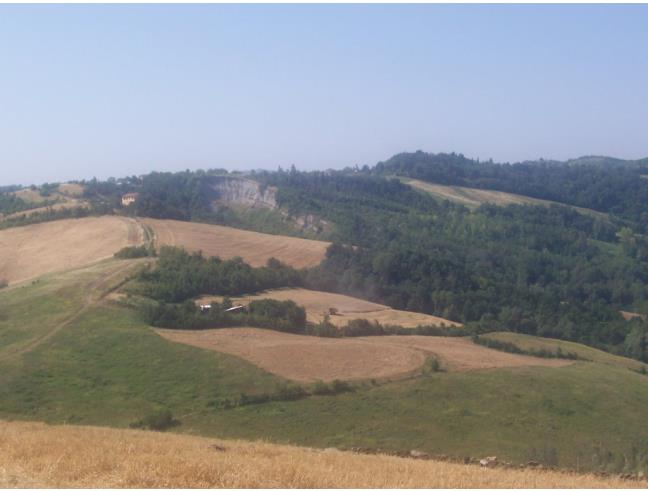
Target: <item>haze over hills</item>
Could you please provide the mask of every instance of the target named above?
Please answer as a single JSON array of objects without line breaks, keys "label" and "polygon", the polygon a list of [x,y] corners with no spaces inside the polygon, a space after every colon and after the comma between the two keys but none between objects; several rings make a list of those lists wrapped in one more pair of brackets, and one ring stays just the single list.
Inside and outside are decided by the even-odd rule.
[{"label": "haze over hills", "polygon": [[[588,157],[569,162],[504,165],[470,160],[459,154],[400,153],[372,167],[316,172],[288,170],[230,173],[225,170],[167,173],[3,191],[0,195],[0,281],[0,418],[154,429],[240,439],[262,439],[313,447],[449,457],[471,461],[495,455],[499,461],[639,475],[648,472],[648,435],[640,423],[648,403],[648,243],[645,237],[648,197],[645,162],[621,163],[608,158]],[[74,198],[60,192],[75,189]]]}]

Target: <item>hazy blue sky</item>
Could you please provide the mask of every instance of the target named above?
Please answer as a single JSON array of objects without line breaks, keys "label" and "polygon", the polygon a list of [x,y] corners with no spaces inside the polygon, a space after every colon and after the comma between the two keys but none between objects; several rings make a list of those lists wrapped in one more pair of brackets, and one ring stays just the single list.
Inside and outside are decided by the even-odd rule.
[{"label": "hazy blue sky", "polygon": [[0,184],[130,175],[155,170],[216,167],[239,168],[273,168],[295,164],[300,170],[373,163],[405,150],[455,151],[484,159],[514,161],[541,157],[562,159],[587,154],[605,154],[628,158],[648,157],[648,5],[615,6],[359,5],[283,5],[106,6],[0,5]]}]

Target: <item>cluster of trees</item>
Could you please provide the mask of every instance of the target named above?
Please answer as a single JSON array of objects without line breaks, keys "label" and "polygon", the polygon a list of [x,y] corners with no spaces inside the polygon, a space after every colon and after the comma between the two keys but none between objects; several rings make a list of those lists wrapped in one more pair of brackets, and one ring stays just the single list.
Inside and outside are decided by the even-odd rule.
[{"label": "cluster of trees", "polygon": [[240,258],[225,260],[215,257],[205,258],[200,252],[192,253],[173,247],[163,246],[159,252],[159,258],[155,269],[142,272],[140,278],[144,284],[144,294],[158,301],[173,303],[178,303],[199,295],[208,294],[230,296],[256,292],[272,288],[301,286],[303,276],[295,269],[271,258],[264,267],[254,268],[247,264]]},{"label": "cluster of trees", "polygon": [[539,161],[510,164],[496,164],[491,161],[485,162],[469,159],[460,154],[430,154],[419,151],[414,153],[402,153],[376,165],[370,172],[381,175],[401,175],[441,184],[466,186],[515,193],[537,198],[551,200],[613,214],[638,224],[643,232],[648,232],[648,180],[642,179],[641,175],[648,175],[648,161],[616,162],[593,164],[594,159],[564,163],[552,161]]},{"label": "cluster of trees", "polygon": [[113,256],[118,259],[132,259],[148,257],[154,257],[158,255],[155,249],[152,245],[143,245],[139,246],[133,246],[125,247],[120,250]]},{"label": "cluster of trees", "polygon": [[229,312],[225,311],[232,303],[225,302],[220,304],[215,302],[211,303],[211,309],[203,312],[193,301],[189,300],[179,304],[173,303],[158,303],[145,305],[144,310],[145,319],[150,325],[163,328],[188,329],[222,328],[240,326],[249,326],[263,328],[292,333],[304,333],[306,326],[306,314],[304,308],[297,305],[291,300],[281,301],[266,299],[251,302],[244,310]]},{"label": "cluster of trees", "polygon": [[375,320],[359,319],[350,320],[347,324],[340,326],[336,326],[330,322],[330,318],[327,314],[321,322],[317,323],[311,323],[306,325],[305,334],[316,336],[334,338],[368,336],[403,335],[440,336],[465,336],[471,332],[465,328],[459,328],[443,324],[439,325],[422,325],[412,328],[407,328],[399,325],[389,324],[382,324]]},{"label": "cluster of trees", "polygon": [[20,198],[9,192],[4,193],[0,193],[0,214],[7,215],[26,210],[33,208],[33,205],[28,203]]},{"label": "cluster of trees", "polygon": [[336,379],[329,383],[318,381],[309,387],[305,387],[294,383],[281,383],[277,384],[275,391],[271,393],[256,393],[254,394],[242,393],[236,398],[228,398],[218,399],[211,402],[210,406],[218,408],[227,409],[243,406],[265,403],[272,401],[293,401],[316,395],[319,396],[328,396],[355,391],[355,388],[348,382]]},{"label": "cluster of trees", "polygon": [[513,343],[486,337],[481,337],[475,334],[471,338],[474,343],[494,349],[510,353],[528,355],[544,358],[556,358],[576,360],[584,360],[575,352],[564,351],[559,347],[554,351],[542,348],[532,348],[525,350]]}]

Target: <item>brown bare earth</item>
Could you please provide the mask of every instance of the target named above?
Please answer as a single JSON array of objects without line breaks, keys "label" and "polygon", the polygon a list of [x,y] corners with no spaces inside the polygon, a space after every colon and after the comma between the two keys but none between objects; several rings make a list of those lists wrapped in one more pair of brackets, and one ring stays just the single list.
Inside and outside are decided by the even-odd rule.
[{"label": "brown bare earth", "polygon": [[[331,307],[337,309],[337,314],[330,316],[330,322],[337,326],[343,326],[351,320],[360,318],[378,322],[382,324],[393,324],[405,327],[415,327],[421,325],[432,325],[461,326],[461,324],[439,317],[413,312],[396,310],[387,306],[344,295],[298,288],[299,289],[280,289],[270,290],[257,295],[232,298],[235,304],[247,305],[251,301],[263,299],[291,300],[306,309],[308,321],[315,323],[321,322]],[[219,301],[223,298],[212,296],[205,296],[196,302],[204,303],[214,300]]]},{"label": "brown bare earth", "polygon": [[[403,178],[404,182],[415,188],[422,190],[439,197],[439,198],[462,204],[470,208],[476,208],[485,203],[489,203],[501,206],[505,206],[514,204],[525,205],[523,204],[548,206],[557,204],[559,203],[511,193],[458,186],[452,186],[430,183],[414,179]],[[580,213],[602,219],[608,219],[606,214],[589,209],[579,207],[569,206]]]},{"label": "brown bare earth", "polygon": [[647,488],[648,482],[546,470],[490,468],[439,461],[404,458],[382,455],[366,455],[329,449],[324,450],[246,441],[217,439],[175,434],[82,426],[51,426],[41,423],[0,421],[0,488],[448,488]]},{"label": "brown bare earth", "polygon": [[253,266],[262,266],[266,264],[267,260],[273,257],[296,268],[309,267],[319,264],[324,257],[329,243],[325,242],[284,236],[266,234],[214,225],[168,220],[147,219],[141,221],[154,231],[156,247],[163,245],[183,247],[190,251],[202,251],[205,256],[218,256],[224,259],[240,256],[243,260]]},{"label": "brown bare earth", "polygon": [[646,315],[645,315],[638,313],[626,311],[619,311],[619,312],[623,318],[627,321],[637,318],[644,320],[646,319]]},{"label": "brown bare earth", "polygon": [[103,217],[62,220],[7,229],[0,231],[0,278],[12,284],[37,277],[47,273],[61,271],[93,263],[109,257],[125,246],[141,244],[143,240],[142,228],[134,220],[121,217],[107,216]]},{"label": "brown bare earth", "polygon": [[157,329],[157,333],[169,340],[202,348],[226,353],[246,359],[267,371],[288,379],[302,382],[383,378],[391,379],[417,374],[429,356],[435,356],[445,370],[462,371],[504,367],[537,366],[562,367],[572,362],[555,359],[544,359],[496,351],[473,343],[469,339],[453,337],[399,336],[380,336],[336,339],[290,334],[270,330],[243,327],[195,331]]}]

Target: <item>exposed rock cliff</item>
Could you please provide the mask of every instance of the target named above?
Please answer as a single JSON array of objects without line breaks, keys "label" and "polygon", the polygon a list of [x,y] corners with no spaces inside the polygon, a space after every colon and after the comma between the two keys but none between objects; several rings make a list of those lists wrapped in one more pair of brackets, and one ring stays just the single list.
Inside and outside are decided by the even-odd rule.
[{"label": "exposed rock cliff", "polygon": [[237,176],[213,176],[210,181],[210,185],[215,193],[214,207],[234,205],[257,209],[275,210],[284,222],[290,223],[295,229],[310,233],[318,236],[330,230],[330,224],[316,216],[309,214],[293,216],[278,206],[276,198],[276,188],[263,185],[251,179]]},{"label": "exposed rock cliff", "polygon": [[211,185],[217,195],[217,202],[225,204],[234,204],[248,206],[248,207],[277,209],[276,196],[276,189],[272,187],[267,187],[263,186],[257,182],[246,178],[225,176],[221,176],[212,178]]}]

